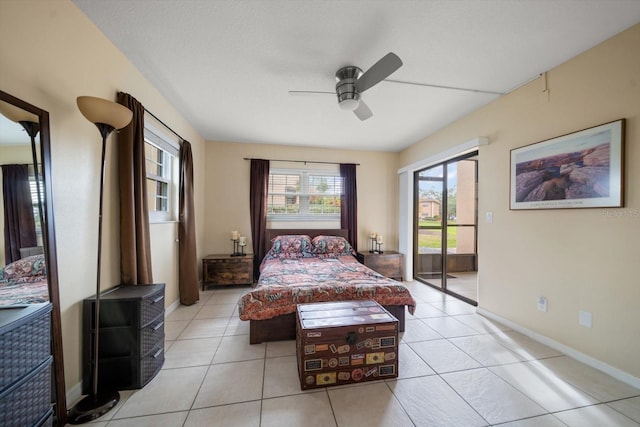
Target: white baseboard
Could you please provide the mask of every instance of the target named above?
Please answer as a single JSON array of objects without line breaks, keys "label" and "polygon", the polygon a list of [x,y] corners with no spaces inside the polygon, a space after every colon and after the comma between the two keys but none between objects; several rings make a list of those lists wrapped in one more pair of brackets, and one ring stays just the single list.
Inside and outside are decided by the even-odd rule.
[{"label": "white baseboard", "polygon": [[80,382],[68,389],[66,393],[66,397],[67,407],[69,409],[77,402],[82,398],[82,382]]},{"label": "white baseboard", "polygon": [[635,388],[640,388],[640,379],[630,374],[585,354],[577,350],[524,327],[518,324],[477,306],[476,312],[481,315],[506,325],[512,329],[525,335],[531,338],[587,365],[603,372]]},{"label": "white baseboard", "polygon": [[167,307],[165,309],[165,318],[167,317],[180,306],[180,301],[179,299],[175,301]]}]

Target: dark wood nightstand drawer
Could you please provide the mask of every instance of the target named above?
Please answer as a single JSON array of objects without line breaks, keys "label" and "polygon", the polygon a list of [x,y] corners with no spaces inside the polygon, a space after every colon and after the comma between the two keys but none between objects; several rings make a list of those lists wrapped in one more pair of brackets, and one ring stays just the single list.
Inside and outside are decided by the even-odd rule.
[{"label": "dark wood nightstand drawer", "polygon": [[248,254],[244,256],[218,255],[209,255],[203,259],[203,285],[226,285],[249,284],[253,284],[253,254]]},{"label": "dark wood nightstand drawer", "polygon": [[357,259],[363,264],[386,277],[401,281],[403,278],[403,265],[404,255],[394,251],[385,251],[382,253],[377,253],[357,252]]}]

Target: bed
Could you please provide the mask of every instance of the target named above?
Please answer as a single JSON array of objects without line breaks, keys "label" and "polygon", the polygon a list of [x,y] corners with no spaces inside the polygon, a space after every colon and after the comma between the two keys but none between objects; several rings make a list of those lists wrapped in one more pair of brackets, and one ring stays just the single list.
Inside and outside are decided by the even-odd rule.
[{"label": "bed", "polygon": [[0,306],[20,305],[49,302],[48,282],[46,269],[44,255],[40,254],[23,258],[0,268]]},{"label": "bed", "polygon": [[416,303],[409,291],[401,282],[386,278],[358,262],[354,251],[346,240],[346,230],[318,230],[312,229],[267,230],[265,242],[269,248],[260,268],[260,277],[256,287],[239,300],[239,319],[250,321],[250,343],[255,344],[268,341],[295,339],[295,313],[297,304],[327,301],[354,300],[374,300],[381,304],[398,319],[400,332],[404,330],[405,307],[413,314]]}]

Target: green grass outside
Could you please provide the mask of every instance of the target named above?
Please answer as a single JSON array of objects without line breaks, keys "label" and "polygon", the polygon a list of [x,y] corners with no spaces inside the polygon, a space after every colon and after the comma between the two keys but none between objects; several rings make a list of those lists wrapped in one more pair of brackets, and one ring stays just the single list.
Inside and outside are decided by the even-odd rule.
[{"label": "green grass outside", "polygon": [[[423,229],[419,230],[418,241],[419,247],[430,248],[442,248],[441,229]],[[447,230],[447,248],[453,248],[457,247],[457,227],[453,227],[449,226]],[[433,226],[437,227],[442,225],[440,221],[430,220],[419,220],[419,226]],[[449,221],[449,224],[454,224],[454,221]]]}]

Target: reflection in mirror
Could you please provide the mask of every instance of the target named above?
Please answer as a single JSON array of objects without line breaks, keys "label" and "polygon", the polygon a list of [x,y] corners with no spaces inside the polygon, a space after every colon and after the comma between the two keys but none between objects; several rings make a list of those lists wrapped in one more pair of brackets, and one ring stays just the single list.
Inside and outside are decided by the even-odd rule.
[{"label": "reflection in mirror", "polygon": [[44,190],[40,172],[42,168],[40,161],[40,144],[37,138],[40,128],[37,116],[0,100],[0,165],[3,171],[0,180],[2,187],[1,197],[2,201],[0,220],[3,245],[0,249],[0,265],[2,277],[7,279],[7,285],[0,287],[0,305],[39,303],[49,301],[48,283],[44,259],[43,206]]},{"label": "reflection in mirror", "polygon": [[[48,307],[48,304],[33,304],[41,300],[50,302],[50,338],[44,346],[50,345],[53,361],[51,373],[52,406],[47,419],[38,420],[39,425],[61,426],[66,424],[66,391],[64,377],[64,367],[54,219],[53,215],[49,129],[49,116],[48,112],[0,90],[0,184],[0,324],[10,325],[10,319],[36,308]],[[24,324],[18,337],[12,340],[10,346],[2,346],[3,351],[13,350],[17,354],[27,353],[20,343],[28,343],[30,356],[42,338],[42,334],[33,332]],[[43,390],[29,389],[33,402],[40,401]],[[11,371],[19,372],[17,357]],[[10,385],[10,390],[23,390],[17,387]],[[3,328],[4,333],[11,328]]]}]

